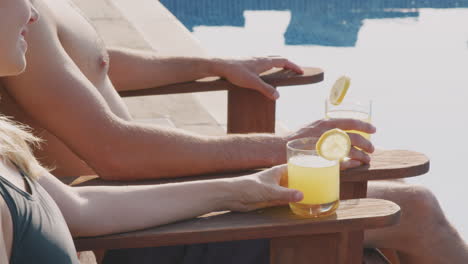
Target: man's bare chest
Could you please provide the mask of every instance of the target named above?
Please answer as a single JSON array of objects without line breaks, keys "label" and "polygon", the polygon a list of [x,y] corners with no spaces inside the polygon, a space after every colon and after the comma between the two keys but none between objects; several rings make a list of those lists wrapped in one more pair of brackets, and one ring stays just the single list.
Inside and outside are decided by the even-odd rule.
[{"label": "man's bare chest", "polygon": [[100,86],[100,83],[107,77],[109,62],[109,57],[103,42],[93,26],[87,18],[82,15],[81,11],[72,4],[66,0],[53,0],[49,2],[54,2],[51,7],[56,15],[57,26],[58,30],[58,36],[62,45],[65,50],[81,71],[95,86]]}]

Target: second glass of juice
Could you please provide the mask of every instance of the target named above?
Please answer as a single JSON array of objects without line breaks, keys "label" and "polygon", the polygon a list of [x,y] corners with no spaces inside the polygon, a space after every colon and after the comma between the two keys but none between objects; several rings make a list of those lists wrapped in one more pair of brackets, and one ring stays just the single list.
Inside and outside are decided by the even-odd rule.
[{"label": "second glass of juice", "polygon": [[318,217],[330,215],[334,213],[338,207],[339,203],[339,187],[340,179],[339,160],[333,161],[327,160],[319,156],[315,150],[315,145],[319,138],[303,138],[288,142],[287,147],[288,169],[288,187],[294,189],[302,191],[304,195],[304,199],[299,202],[289,204],[292,211],[298,215],[308,217]]},{"label": "second glass of juice", "polygon": [[[325,116],[327,119],[332,118],[348,118],[360,120],[371,124],[372,104],[372,100],[361,100],[351,99],[345,98],[342,103],[338,105],[334,105],[329,102],[329,100],[326,100],[325,105]],[[370,141],[370,136],[369,134],[353,130],[346,132],[359,134]]]}]

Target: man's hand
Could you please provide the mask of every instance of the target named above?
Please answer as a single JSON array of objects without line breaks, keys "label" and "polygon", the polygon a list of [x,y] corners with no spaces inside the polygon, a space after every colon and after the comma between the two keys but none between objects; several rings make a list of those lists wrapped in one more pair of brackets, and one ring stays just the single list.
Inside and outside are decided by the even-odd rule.
[{"label": "man's hand", "polygon": [[232,180],[231,188],[231,193],[235,194],[234,199],[230,200],[227,206],[226,206],[228,210],[237,211],[250,211],[260,208],[287,204],[291,202],[300,202],[303,198],[303,194],[299,191],[281,186],[282,180],[286,179],[287,175],[287,165],[281,165],[260,172],[252,175],[234,178]]},{"label": "man's hand", "polygon": [[274,56],[276,57],[257,57],[246,59],[217,59],[214,67],[215,67],[214,71],[217,75],[226,79],[230,82],[240,87],[252,89],[260,92],[270,99],[275,100],[279,98],[279,93],[270,85],[264,82],[258,75],[273,68],[282,68],[291,70],[299,74],[303,73],[302,69],[299,66],[284,58]]},{"label": "man's hand", "polygon": [[[376,128],[372,124],[354,119],[330,119],[328,120],[319,120],[300,129],[285,137],[285,140],[288,141],[299,138],[308,137],[319,137],[326,131],[334,128],[338,128],[344,130],[354,130],[372,134],[376,132]],[[351,140],[352,146],[349,156],[350,159],[342,162],[340,168],[344,170],[345,169],[357,167],[363,164],[368,164],[370,161],[370,157],[368,153],[374,153],[374,147],[370,141],[358,134],[348,133]]]}]

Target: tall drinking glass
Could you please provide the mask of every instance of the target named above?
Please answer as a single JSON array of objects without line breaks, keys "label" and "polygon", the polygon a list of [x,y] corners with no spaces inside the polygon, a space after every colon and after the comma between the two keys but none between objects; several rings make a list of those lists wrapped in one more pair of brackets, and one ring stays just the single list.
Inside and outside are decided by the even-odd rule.
[{"label": "tall drinking glass", "polygon": [[297,215],[309,217],[317,217],[329,215],[334,213],[338,207],[339,203],[339,185],[340,181],[339,160],[333,161],[327,160],[319,156],[314,149],[318,138],[303,138],[288,142],[287,147],[288,171],[288,187],[302,191],[304,195],[304,199],[302,201],[289,204],[292,211]]},{"label": "tall drinking glass", "polygon": [[[326,100],[325,105],[325,118],[350,118],[360,120],[371,124],[372,106],[372,100],[366,100],[358,101],[360,100],[349,99],[345,98],[342,103],[338,105],[334,105],[329,102],[329,100]],[[366,139],[370,140],[370,136],[369,134],[353,130],[350,130],[349,133],[354,133],[362,135]]]}]

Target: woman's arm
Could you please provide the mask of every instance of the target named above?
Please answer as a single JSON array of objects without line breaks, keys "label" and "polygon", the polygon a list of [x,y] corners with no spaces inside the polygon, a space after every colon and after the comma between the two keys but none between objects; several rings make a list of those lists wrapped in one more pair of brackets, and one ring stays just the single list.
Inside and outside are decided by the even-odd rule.
[{"label": "woman's arm", "polygon": [[156,185],[118,187],[114,186],[82,187],[70,187],[63,184],[48,173],[40,179],[40,183],[50,193],[61,209],[73,236],[93,236],[141,229],[173,222],[198,216],[210,212],[220,210],[247,211],[262,207],[302,200],[302,196],[300,192],[279,186],[280,178],[286,174],[285,166],[281,166],[248,176],[235,178]]},{"label": "woman's arm", "polygon": [[11,249],[13,240],[12,232],[13,234],[13,227],[9,210],[6,204],[1,196],[0,197],[0,253],[0,263],[9,263],[11,253]]}]

